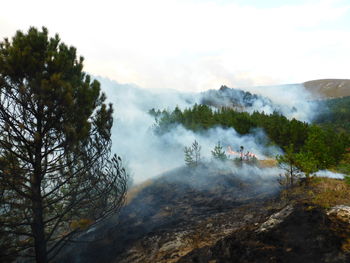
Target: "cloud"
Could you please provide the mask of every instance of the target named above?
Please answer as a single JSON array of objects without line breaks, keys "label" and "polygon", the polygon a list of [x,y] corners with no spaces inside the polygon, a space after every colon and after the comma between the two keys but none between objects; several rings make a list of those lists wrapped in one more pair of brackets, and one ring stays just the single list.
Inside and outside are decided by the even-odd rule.
[{"label": "cloud", "polygon": [[257,2],[253,5],[249,5],[244,1],[195,1],[155,0],[143,1],[139,0],[121,1],[74,1],[62,0],[54,5],[42,0],[26,1],[14,0],[3,3],[0,37],[13,35],[15,29],[27,30],[30,25],[40,27],[44,25],[48,27],[51,33],[59,33],[63,41],[77,47],[79,52],[86,57],[85,69],[92,74],[106,76],[124,83],[134,83],[146,88],[169,88],[183,90],[203,90],[214,84],[225,81],[228,86],[265,85],[290,82],[299,82],[315,78],[330,77],[348,77],[347,66],[350,56],[347,48],[350,44],[350,37],[348,16],[350,5],[345,1],[290,1],[283,5],[272,5],[268,0],[265,5]]}]

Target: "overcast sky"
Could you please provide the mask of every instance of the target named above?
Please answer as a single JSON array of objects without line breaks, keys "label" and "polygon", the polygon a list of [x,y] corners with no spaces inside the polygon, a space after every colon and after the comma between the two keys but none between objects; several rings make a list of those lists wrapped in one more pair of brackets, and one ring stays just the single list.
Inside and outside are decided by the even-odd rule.
[{"label": "overcast sky", "polygon": [[201,0],[133,0],[115,1],[99,0],[90,1],[62,0],[58,1],[40,0],[8,0],[1,3],[0,26],[0,38],[12,37],[17,29],[25,31],[31,26],[46,26],[51,34],[58,33],[65,44],[76,46],[80,55],[85,56],[85,71],[95,75],[104,76],[122,83],[133,83],[145,88],[167,88],[195,91],[216,88],[223,84],[235,87],[289,83],[296,83],[318,78],[350,78],[350,0],[309,1],[293,0],[282,1],[264,0]]}]

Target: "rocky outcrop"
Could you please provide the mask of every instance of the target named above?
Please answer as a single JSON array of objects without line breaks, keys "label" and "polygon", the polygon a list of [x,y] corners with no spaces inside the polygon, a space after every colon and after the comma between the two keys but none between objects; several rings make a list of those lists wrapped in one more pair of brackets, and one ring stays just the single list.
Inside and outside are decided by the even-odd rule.
[{"label": "rocky outcrop", "polygon": [[289,216],[293,211],[293,207],[292,205],[288,205],[280,211],[275,213],[269,217],[269,219],[260,225],[260,226],[257,230],[258,234],[260,232],[265,232],[271,229],[279,224],[285,220],[285,218]]},{"label": "rocky outcrop", "polygon": [[327,214],[329,217],[341,222],[346,223],[350,225],[350,206],[340,205],[338,206],[332,207],[327,213]]},{"label": "rocky outcrop", "polygon": [[350,255],[346,245],[350,237],[349,233],[344,233],[344,225],[338,230],[339,221],[349,224],[349,207],[341,206],[332,208],[328,212],[321,208],[308,205],[297,205],[295,208],[287,207],[269,217],[267,221],[256,227],[250,226],[239,230],[227,237],[217,242],[214,246],[206,247],[193,251],[178,261],[183,263],[194,262],[254,262],[258,263],[271,262],[304,262],[313,263],[350,262]]}]

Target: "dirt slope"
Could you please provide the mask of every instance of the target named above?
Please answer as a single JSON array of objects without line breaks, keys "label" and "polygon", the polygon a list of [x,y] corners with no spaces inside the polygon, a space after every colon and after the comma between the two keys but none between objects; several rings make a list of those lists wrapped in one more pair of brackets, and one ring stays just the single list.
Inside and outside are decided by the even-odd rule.
[{"label": "dirt slope", "polygon": [[336,98],[341,97],[350,96],[350,79],[322,79],[318,80],[314,80],[303,83],[304,87],[313,94],[317,98]]}]

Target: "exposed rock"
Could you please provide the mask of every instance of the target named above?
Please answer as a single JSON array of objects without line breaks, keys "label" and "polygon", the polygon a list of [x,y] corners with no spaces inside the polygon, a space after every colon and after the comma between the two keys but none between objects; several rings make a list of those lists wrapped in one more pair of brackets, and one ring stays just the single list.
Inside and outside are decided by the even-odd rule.
[{"label": "exposed rock", "polygon": [[262,224],[261,225],[257,231],[258,233],[260,232],[264,232],[269,230],[282,222],[283,222],[283,220],[291,214],[293,210],[293,206],[292,205],[288,205],[280,211],[270,216],[268,220]]},{"label": "exposed rock", "polygon": [[268,221],[272,218],[280,218],[279,222],[272,227],[267,228],[263,231],[258,231],[266,222],[256,228],[252,225],[238,230],[227,237],[220,240],[213,246],[204,247],[193,251],[178,261],[182,263],[196,262],[201,263],[213,261],[216,262],[254,262],[258,263],[277,262],[288,262],[292,263],[296,262],[321,263],[350,262],[350,253],[344,249],[344,242],[349,236],[341,236],[336,229],[333,229],[334,224],[328,217],[326,213],[323,209],[306,205],[297,205],[295,208],[287,207],[271,216]]},{"label": "exposed rock", "polygon": [[334,218],[342,222],[350,224],[350,206],[340,205],[338,206],[332,207],[327,213],[327,214],[330,218]]}]

